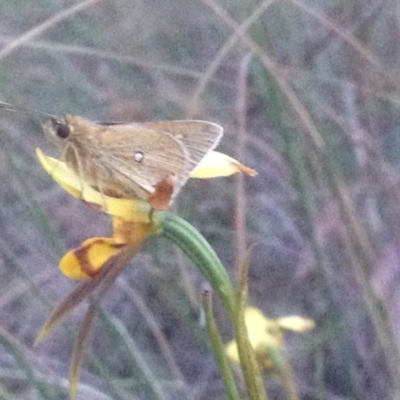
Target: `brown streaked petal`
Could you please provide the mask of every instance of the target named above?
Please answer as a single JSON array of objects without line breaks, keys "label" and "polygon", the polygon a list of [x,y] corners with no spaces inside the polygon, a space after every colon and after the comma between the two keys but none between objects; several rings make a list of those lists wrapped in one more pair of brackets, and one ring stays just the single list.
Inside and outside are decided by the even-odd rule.
[{"label": "brown streaked petal", "polygon": [[116,242],[114,238],[98,237],[94,237],[86,240],[77,248],[66,253],[61,260],[59,266],[64,275],[72,279],[80,280],[92,278],[97,275],[105,263],[122,251],[126,244],[121,242]]}]

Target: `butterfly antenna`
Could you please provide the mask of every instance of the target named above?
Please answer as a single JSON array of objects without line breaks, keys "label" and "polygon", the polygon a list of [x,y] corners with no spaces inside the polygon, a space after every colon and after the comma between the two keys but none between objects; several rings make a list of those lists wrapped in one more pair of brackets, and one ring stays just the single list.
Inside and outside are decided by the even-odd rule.
[{"label": "butterfly antenna", "polygon": [[59,118],[53,115],[34,109],[17,105],[15,105],[7,103],[0,101],[0,109],[4,109],[5,110],[14,112],[21,111],[27,113],[32,113],[37,114],[50,118],[58,119]]}]

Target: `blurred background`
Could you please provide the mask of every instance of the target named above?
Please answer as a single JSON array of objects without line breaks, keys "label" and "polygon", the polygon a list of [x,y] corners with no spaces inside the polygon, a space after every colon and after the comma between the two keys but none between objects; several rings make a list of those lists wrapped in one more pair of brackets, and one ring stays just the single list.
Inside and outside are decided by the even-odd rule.
[{"label": "blurred background", "polygon": [[[399,105],[400,7],[396,1],[292,0],[277,1],[197,0],[86,0],[38,0],[34,2],[0,0],[0,100],[58,115],[70,113],[98,121],[149,121],[194,118],[210,120],[222,125],[226,131],[219,149],[258,171],[258,177],[191,180],[181,193],[173,209],[193,225],[209,240],[234,280],[236,268],[251,245],[249,302],[274,319],[293,314],[314,319],[317,328],[305,335],[288,334],[285,344],[301,399],[400,399],[400,252],[400,116]],[[110,220],[68,195],[41,169],[35,157],[35,146],[48,150],[37,116],[0,110],[0,399],[68,399],[68,373],[73,341],[86,307],[81,306],[37,348],[32,345],[49,312],[77,285],[58,272],[58,261],[66,250],[78,246],[85,238],[110,235]],[[115,336],[102,317],[97,319],[83,368],[78,399],[224,399],[225,394],[199,311],[204,279],[184,255],[166,241],[152,239],[124,271],[101,304],[102,310],[125,327],[129,340]],[[221,305],[216,304],[217,319],[225,341],[232,340],[232,329]],[[265,383],[271,399],[284,399],[280,382],[272,375],[265,376]],[[154,390],[148,382],[157,382],[162,391]]]}]

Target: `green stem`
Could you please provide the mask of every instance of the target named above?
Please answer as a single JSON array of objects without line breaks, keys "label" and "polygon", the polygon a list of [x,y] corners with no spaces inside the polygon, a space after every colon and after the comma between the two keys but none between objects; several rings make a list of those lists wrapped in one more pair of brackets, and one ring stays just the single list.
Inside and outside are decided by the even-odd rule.
[{"label": "green stem", "polygon": [[221,373],[221,376],[225,386],[229,400],[240,400],[240,396],[237,389],[230,365],[225,352],[225,348],[217,326],[213,315],[212,304],[212,298],[210,289],[203,292],[203,304],[205,312],[207,328],[211,341],[211,343],[215,357]]},{"label": "green stem", "polygon": [[275,348],[274,355],[273,353],[274,364],[278,369],[280,378],[285,394],[286,400],[300,400],[300,398],[296,386],[291,365],[287,358],[282,349]]},{"label": "green stem", "polygon": [[213,249],[203,236],[191,225],[177,215],[167,212],[162,212],[154,211],[152,218],[153,227],[157,234],[171,241],[175,244],[189,257],[210,283],[216,292],[232,319],[234,318],[236,306],[234,289],[230,281],[229,275]]},{"label": "green stem", "polygon": [[263,381],[260,370],[257,363],[255,354],[250,342],[247,329],[245,322],[245,313],[247,305],[248,293],[248,281],[249,255],[244,262],[239,267],[239,289],[237,299],[237,313],[233,320],[235,328],[236,340],[240,362],[246,385],[249,400],[268,400],[264,387]]}]

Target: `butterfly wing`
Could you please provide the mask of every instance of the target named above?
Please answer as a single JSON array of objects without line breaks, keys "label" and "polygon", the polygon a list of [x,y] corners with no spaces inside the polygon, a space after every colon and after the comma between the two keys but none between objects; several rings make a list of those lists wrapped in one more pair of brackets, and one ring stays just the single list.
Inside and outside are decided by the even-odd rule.
[{"label": "butterfly wing", "polygon": [[139,197],[145,199],[156,190],[156,186],[162,182],[168,182],[173,186],[172,199],[188,179],[190,174],[209,151],[215,148],[222,136],[222,127],[209,122],[192,120],[125,124],[97,124],[79,117],[67,115],[65,119],[70,129],[69,135],[65,138],[61,138],[65,160],[81,177],[107,195],[128,198]]},{"label": "butterfly wing", "polygon": [[223,128],[216,124],[210,122],[197,120],[183,120],[179,121],[149,122],[141,125],[149,129],[154,129],[155,131],[170,135],[180,144],[184,151],[185,157],[185,164],[184,169],[178,177],[174,191],[173,198],[189,178],[191,173],[210,150],[212,150],[217,146],[223,135]]},{"label": "butterfly wing", "polygon": [[185,168],[185,151],[181,144],[168,134],[161,134],[155,130],[137,126],[122,125],[113,127],[102,133],[101,154],[99,161],[106,172],[103,176],[108,175],[107,183],[103,182],[103,189],[106,185],[105,193],[108,189],[124,197],[138,197],[146,199],[148,195],[153,192],[156,185],[164,179],[171,178],[177,181]]},{"label": "butterfly wing", "polygon": [[188,179],[190,174],[209,151],[216,147],[222,136],[223,129],[214,123],[192,120],[194,121],[174,121],[109,125],[102,135],[102,146],[106,151],[102,152],[102,163],[107,169],[112,171],[113,179],[128,188],[133,188],[123,197],[139,192],[152,193],[156,185],[164,179],[172,178],[174,182],[173,198]]}]

